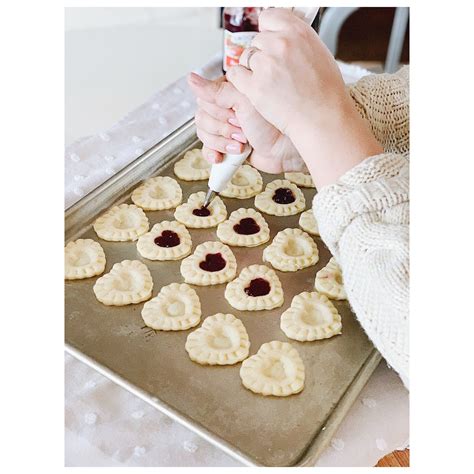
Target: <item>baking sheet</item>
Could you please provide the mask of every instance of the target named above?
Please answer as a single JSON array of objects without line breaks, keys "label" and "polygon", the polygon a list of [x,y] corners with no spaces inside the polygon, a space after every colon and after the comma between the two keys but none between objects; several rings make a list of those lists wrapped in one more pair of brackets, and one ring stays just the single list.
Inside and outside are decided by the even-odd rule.
[{"label": "baking sheet", "polygon": [[[144,303],[122,307],[107,307],[97,301],[92,290],[96,278],[65,282],[65,329],[66,347],[73,354],[248,465],[280,466],[305,465],[314,462],[381,358],[353,315],[347,302],[334,302],[342,318],[343,334],[328,340],[302,343],[288,339],[279,327],[281,313],[289,307],[293,296],[303,291],[313,291],[315,273],[328,262],[331,254],[319,238],[315,238],[321,257],[317,265],[295,273],[277,272],[283,286],[285,301],[283,306],[272,311],[240,312],[231,307],[224,298],[225,284],[209,287],[195,287],[202,304],[203,318],[218,312],[231,313],[242,320],[248,332],[251,344],[250,355],[254,355],[262,344],[275,339],[290,342],[302,357],[306,371],[305,388],[300,394],[285,398],[258,396],[242,387],[239,375],[240,364],[228,367],[204,367],[191,361],[184,348],[186,337],[192,330],[176,332],[159,332],[146,327],[140,315]],[[154,284],[153,297],[163,285],[183,281],[179,270],[181,262],[156,262],[145,259],[138,254],[135,242],[109,242],[99,239],[91,227],[93,220],[112,205],[129,201],[130,192],[143,180],[156,174],[174,177],[173,164],[187,150],[198,145],[192,120],[66,212],[66,241],[78,238],[93,238],[103,246],[107,258],[106,273],[116,263],[125,259],[137,259],[146,264],[152,275]],[[254,248],[231,247],[237,259],[238,271],[252,263],[261,263],[264,245]],[[299,216],[281,217],[264,215],[270,227],[272,240],[277,232],[287,227],[298,227]],[[190,229],[193,247],[208,240],[218,240],[214,229]],[[188,183],[178,180],[183,190],[183,202],[194,192],[207,189],[206,181]],[[162,220],[173,220],[173,211],[146,211],[151,226]],[[242,200],[223,198],[229,214],[240,207],[253,207],[253,199]],[[315,189],[302,189],[309,209]],[[264,184],[284,176],[263,174]]]}]

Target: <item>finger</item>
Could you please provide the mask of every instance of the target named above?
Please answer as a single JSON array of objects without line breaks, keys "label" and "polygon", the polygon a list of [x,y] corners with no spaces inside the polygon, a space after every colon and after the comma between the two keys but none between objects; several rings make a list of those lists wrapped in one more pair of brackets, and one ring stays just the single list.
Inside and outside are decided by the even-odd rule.
[{"label": "finger", "polygon": [[302,21],[293,14],[290,9],[284,8],[271,8],[263,10],[260,14],[258,20],[259,26],[259,31],[281,31],[291,29],[294,24]]},{"label": "finger", "polygon": [[225,77],[223,76],[218,79],[214,81],[209,80],[193,72],[188,75],[188,83],[191,88],[196,96],[210,103],[215,103],[215,99],[221,85],[225,81]]},{"label": "finger", "polygon": [[235,112],[231,109],[220,107],[212,103],[207,102],[197,97],[197,103],[199,108],[203,110],[216,119],[222,122],[228,122],[235,125]]},{"label": "finger", "polygon": [[268,52],[272,52],[276,50],[275,43],[283,40],[282,36],[284,36],[279,32],[269,31],[265,31],[257,34],[253,39],[251,43],[251,46],[255,47],[262,51]]},{"label": "finger", "polygon": [[224,122],[218,120],[214,118],[205,111],[199,108],[195,115],[195,120],[197,128],[207,132],[213,135],[217,135],[222,136],[226,138],[231,138],[245,144],[247,141],[244,136],[241,129],[232,125],[226,121]]},{"label": "finger", "polygon": [[249,97],[251,92],[251,88],[252,72],[243,66],[238,65],[230,68],[227,74],[227,78],[235,87],[238,91],[245,95]]},{"label": "finger", "polygon": [[238,154],[242,153],[244,145],[235,140],[230,139],[220,136],[211,134],[203,130],[198,128],[197,133],[198,138],[202,141],[203,145],[208,148],[222,153]]},{"label": "finger", "polygon": [[203,145],[202,149],[202,153],[204,157],[208,162],[213,163],[218,163],[222,161],[223,160],[223,156],[220,152],[210,149]]},{"label": "finger", "polygon": [[262,53],[259,48],[247,48],[243,50],[243,51],[240,57],[239,62],[240,65],[252,71],[258,68],[258,64]]}]

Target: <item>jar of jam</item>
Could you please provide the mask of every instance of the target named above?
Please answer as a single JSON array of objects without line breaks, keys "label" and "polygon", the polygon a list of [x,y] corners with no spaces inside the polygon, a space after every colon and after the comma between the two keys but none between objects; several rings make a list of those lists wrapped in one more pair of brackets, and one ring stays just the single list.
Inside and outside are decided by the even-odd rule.
[{"label": "jar of jam", "polygon": [[239,64],[239,59],[244,49],[250,46],[252,40],[258,31],[258,17],[263,7],[224,7],[223,12],[224,41],[223,70],[225,73],[231,67]]}]

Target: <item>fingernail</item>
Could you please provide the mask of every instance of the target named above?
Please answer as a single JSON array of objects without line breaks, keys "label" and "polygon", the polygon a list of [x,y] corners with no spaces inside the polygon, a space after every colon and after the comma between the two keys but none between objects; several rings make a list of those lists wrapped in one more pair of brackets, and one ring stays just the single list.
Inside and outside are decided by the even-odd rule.
[{"label": "fingernail", "polygon": [[241,149],[241,145],[240,144],[236,144],[232,143],[226,146],[226,150],[227,152],[237,154],[235,153],[240,153]]},{"label": "fingernail", "polygon": [[233,133],[232,135],[231,133],[231,138],[244,144],[247,143],[247,140],[243,134],[239,133]]},{"label": "fingernail", "polygon": [[232,117],[228,119],[228,122],[233,125],[237,127],[240,127],[240,124],[236,118]]},{"label": "fingernail", "polygon": [[189,76],[189,81],[197,85],[201,85],[205,83],[205,80],[195,73],[191,72]]}]

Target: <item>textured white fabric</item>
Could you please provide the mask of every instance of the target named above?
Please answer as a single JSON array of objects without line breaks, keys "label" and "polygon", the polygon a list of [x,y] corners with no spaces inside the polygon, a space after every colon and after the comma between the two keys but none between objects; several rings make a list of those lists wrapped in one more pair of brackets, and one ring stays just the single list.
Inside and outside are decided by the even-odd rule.
[{"label": "textured white fabric", "polygon": [[340,264],[349,301],[365,331],[386,360],[399,373],[408,388],[409,339],[408,334],[409,274],[409,138],[408,69],[404,68],[399,74],[364,78],[351,88],[352,96],[357,97],[358,105],[388,153],[368,158],[357,166],[343,175],[336,184],[322,188],[315,197],[313,207],[322,238]]},{"label": "textured white fabric", "polygon": [[[97,372],[66,353],[65,364],[65,461],[67,466],[238,466],[238,462]],[[129,114],[108,131],[76,141],[66,151],[65,161],[66,175],[66,208],[71,205],[122,168],[135,159],[141,149],[146,150],[194,115],[195,105],[191,93],[183,77]],[[336,434],[333,442],[323,454],[317,465],[326,466],[372,466],[381,457],[395,449],[406,447],[408,436],[408,395],[397,375],[382,362],[358,398]],[[353,83],[369,72],[358,67],[341,63],[340,67],[346,83]],[[201,70],[208,78],[220,75],[220,59],[218,56]],[[189,107],[182,105],[183,101],[191,103]]]}]

